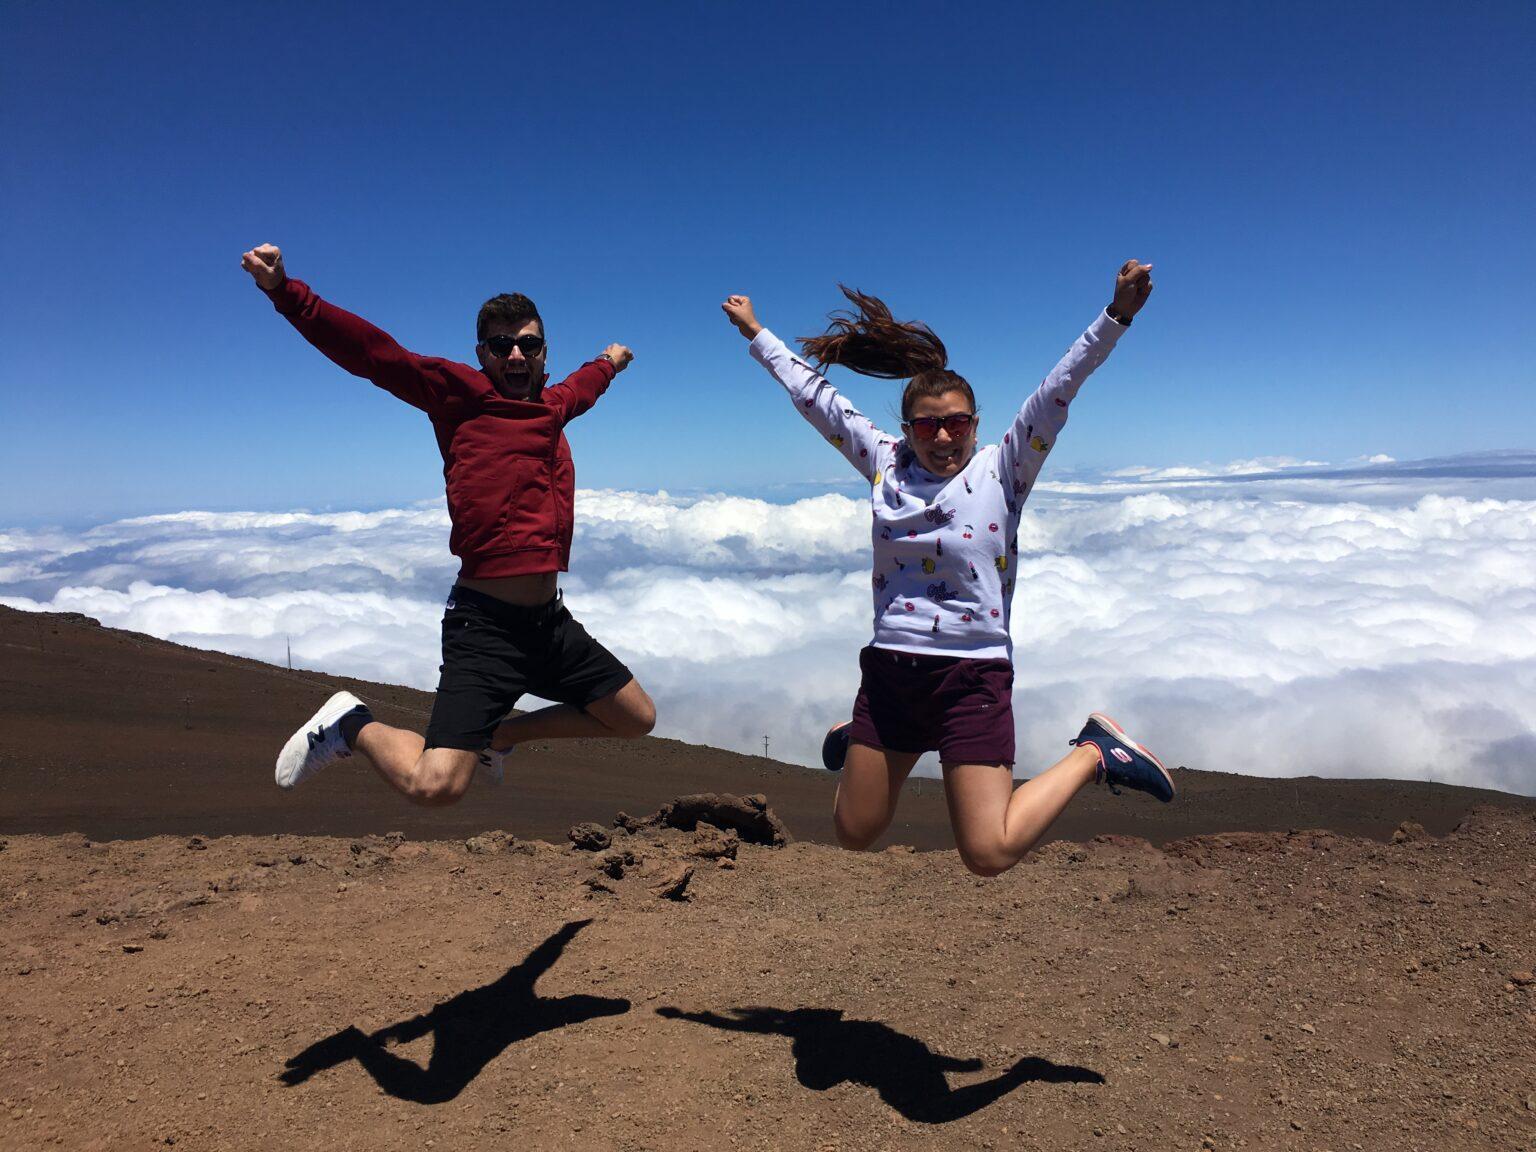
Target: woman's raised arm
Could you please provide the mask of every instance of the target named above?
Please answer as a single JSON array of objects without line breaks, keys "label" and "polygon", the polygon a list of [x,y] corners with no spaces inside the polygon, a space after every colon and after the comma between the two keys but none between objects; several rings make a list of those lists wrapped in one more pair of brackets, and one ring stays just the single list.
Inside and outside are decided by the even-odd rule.
[{"label": "woman's raised arm", "polygon": [[799,412],[868,480],[881,468],[881,455],[889,453],[895,438],[882,432],[844,397],[822,376],[757,320],[749,297],[733,294],[722,305],[722,310],[741,334],[751,341],[751,354],[781,384]]}]

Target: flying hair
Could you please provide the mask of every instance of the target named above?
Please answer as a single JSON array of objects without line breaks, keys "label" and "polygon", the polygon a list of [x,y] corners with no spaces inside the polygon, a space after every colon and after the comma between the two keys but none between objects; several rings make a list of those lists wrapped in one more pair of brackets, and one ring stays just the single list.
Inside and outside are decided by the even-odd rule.
[{"label": "flying hair", "polygon": [[916,321],[896,321],[887,305],[880,299],[839,284],[840,290],[857,310],[831,313],[826,333],[799,340],[806,355],[824,367],[838,364],[860,374],[882,379],[909,380],[902,399],[902,420],[910,419],[912,402],[922,396],[940,396],[952,391],[963,393],[975,412],[974,394],[964,378],[949,370],[946,346],[926,324]]}]

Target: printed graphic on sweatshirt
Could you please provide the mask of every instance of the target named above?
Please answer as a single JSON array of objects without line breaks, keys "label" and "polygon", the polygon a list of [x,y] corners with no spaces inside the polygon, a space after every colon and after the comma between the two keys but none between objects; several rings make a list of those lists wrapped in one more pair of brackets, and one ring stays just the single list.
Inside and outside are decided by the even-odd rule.
[{"label": "printed graphic on sweatshirt", "polygon": [[752,355],[784,386],[796,408],[872,483],[870,510],[874,524],[871,592],[878,611],[874,642],[898,650],[937,649],[1003,655],[1011,646],[1007,625],[1020,551],[1016,537],[1021,505],[1032,494],[1045,457],[1060,435],[1072,397],[1113,348],[1121,332],[1101,316],[1071,347],[1000,432],[1002,443],[978,448],[973,465],[961,470],[959,486],[920,470],[910,439],[883,434],[820,374],[802,363],[770,332],[753,342]]}]

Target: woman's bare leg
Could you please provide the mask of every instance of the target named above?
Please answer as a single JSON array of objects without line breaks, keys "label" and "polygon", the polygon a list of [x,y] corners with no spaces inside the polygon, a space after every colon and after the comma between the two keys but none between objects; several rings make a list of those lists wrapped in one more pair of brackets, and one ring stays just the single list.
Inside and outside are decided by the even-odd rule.
[{"label": "woman's bare leg", "polygon": [[1048,769],[1014,789],[1008,766],[974,764],[944,765],[946,796],[959,852],[968,869],[980,875],[997,875],[1017,864],[1054,822],[1076,793],[1094,779],[1099,757],[1093,746],[1079,746]]},{"label": "woman's bare leg", "polygon": [[840,846],[852,850],[864,850],[875,842],[891,823],[901,788],[919,758],[918,754],[889,751],[853,742],[849,745],[847,757],[838,788],[834,811],[834,826]]}]

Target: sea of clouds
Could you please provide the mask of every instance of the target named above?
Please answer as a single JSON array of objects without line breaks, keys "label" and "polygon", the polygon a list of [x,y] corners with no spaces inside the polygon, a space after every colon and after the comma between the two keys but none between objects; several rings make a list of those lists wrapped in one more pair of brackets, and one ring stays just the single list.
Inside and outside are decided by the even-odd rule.
[{"label": "sea of clouds", "polygon": [[[1053,763],[1090,710],[1106,710],[1167,760],[1200,768],[1263,775],[1392,776],[1536,792],[1536,454],[1511,452],[1402,464],[1379,457],[1342,466],[1280,460],[1060,477],[1039,487],[1023,516],[1014,622],[1020,775]],[[658,734],[748,752],[813,764],[824,728],[847,715],[857,686],[857,652],[871,634],[868,503],[848,489],[788,501],[604,490],[579,492],[574,567],[564,583],[568,604],[589,629],[631,666],[659,704]],[[0,603],[29,610],[82,612],[108,625],[224,652],[311,669],[431,689],[436,683],[440,610],[454,573],[443,506],[436,500],[412,508],[322,514],[184,512],[114,521],[81,531],[0,530]]]}]

